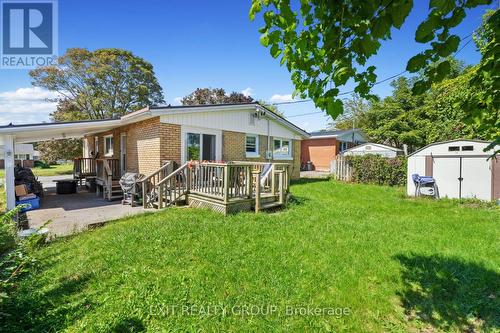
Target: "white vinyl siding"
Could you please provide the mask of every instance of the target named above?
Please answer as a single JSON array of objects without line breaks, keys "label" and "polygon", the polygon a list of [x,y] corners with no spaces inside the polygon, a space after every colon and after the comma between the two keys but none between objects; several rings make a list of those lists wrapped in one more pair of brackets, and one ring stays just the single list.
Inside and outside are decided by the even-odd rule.
[{"label": "white vinyl siding", "polygon": [[274,120],[268,120],[264,118],[259,119],[255,118],[255,124],[250,124],[249,118],[252,113],[246,110],[226,110],[228,111],[214,112],[178,113],[161,115],[160,120],[163,123],[178,124],[184,126],[195,127],[238,132],[243,133],[251,133],[257,135],[271,136],[290,139],[301,139],[300,135],[295,133],[283,125]]}]

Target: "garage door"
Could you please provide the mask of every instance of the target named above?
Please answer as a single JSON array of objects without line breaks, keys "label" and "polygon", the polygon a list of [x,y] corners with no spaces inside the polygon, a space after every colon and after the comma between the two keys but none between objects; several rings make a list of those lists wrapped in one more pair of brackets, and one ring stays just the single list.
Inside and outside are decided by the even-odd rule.
[{"label": "garage door", "polygon": [[470,158],[462,157],[462,198],[476,198],[484,200],[491,200],[491,163],[484,158],[476,157],[478,158]]},{"label": "garage door", "polygon": [[434,158],[433,171],[433,177],[435,178],[438,188],[440,197],[459,198],[460,185],[458,179],[460,176],[460,158],[446,158],[448,157],[438,158]]}]

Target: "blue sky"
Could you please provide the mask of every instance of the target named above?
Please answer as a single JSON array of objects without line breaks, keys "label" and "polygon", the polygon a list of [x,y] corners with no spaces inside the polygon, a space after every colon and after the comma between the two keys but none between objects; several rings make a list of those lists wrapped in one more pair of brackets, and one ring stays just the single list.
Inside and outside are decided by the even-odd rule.
[{"label": "blue sky", "polygon": [[[83,47],[91,49],[114,47],[127,49],[151,62],[164,92],[167,103],[178,104],[178,98],[185,96],[198,87],[221,87],[228,91],[249,92],[253,98],[269,101],[287,100],[293,89],[288,71],[269,55],[268,50],[260,45],[258,29],[263,24],[259,17],[254,23],[248,20],[249,0],[176,1],[154,0],[143,1],[93,0],[78,1],[70,0],[59,0],[59,54],[63,54],[69,47]],[[0,124],[47,121],[49,112],[55,107],[42,101],[52,95],[40,89],[32,89],[27,70],[0,70]],[[394,30],[392,40],[384,43],[378,55],[369,62],[376,65],[379,80],[403,71],[409,58],[425,47],[414,42],[414,31],[427,13],[428,1],[416,0],[414,8],[401,30]],[[301,103],[293,105],[283,105],[279,107],[290,120],[309,131],[324,128],[330,119],[320,114],[296,117],[301,114],[316,111],[312,103]],[[463,23],[454,31],[460,36],[468,36],[480,23],[485,6],[469,12]],[[457,57],[469,64],[476,64],[480,58],[474,44],[470,43]],[[388,82],[375,87],[374,92],[382,97],[390,94],[391,89]],[[340,91],[351,90],[350,85]]]}]

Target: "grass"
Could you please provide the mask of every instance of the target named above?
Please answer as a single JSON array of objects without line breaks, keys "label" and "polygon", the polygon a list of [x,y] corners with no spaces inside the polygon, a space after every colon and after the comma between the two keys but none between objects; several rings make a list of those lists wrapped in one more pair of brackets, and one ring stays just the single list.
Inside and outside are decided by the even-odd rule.
[{"label": "grass", "polygon": [[[68,163],[69,164],[53,165],[52,165],[48,168],[40,168],[38,167],[32,168],[33,173],[37,176],[50,176],[65,175],[72,174],[73,170],[73,165]],[[0,171],[0,178],[4,178],[5,176],[5,170],[3,169],[1,170]]]},{"label": "grass", "polygon": [[[402,189],[367,185],[345,184],[328,181],[303,180],[291,186],[295,199],[286,210],[275,213],[245,213],[226,217],[204,210],[173,208],[142,216],[131,217],[79,235],[57,241],[36,251],[38,266],[21,280],[14,295],[0,311],[10,315],[0,320],[0,331],[66,331],[70,332],[143,331],[319,332],[324,331],[375,332],[498,331],[500,327],[499,307],[500,269],[500,210],[492,207],[467,207],[453,200],[405,199]],[[286,313],[290,307],[320,308],[321,314]],[[247,312],[244,307],[254,305],[259,307]],[[225,307],[226,313],[215,309],[216,305]]]}]

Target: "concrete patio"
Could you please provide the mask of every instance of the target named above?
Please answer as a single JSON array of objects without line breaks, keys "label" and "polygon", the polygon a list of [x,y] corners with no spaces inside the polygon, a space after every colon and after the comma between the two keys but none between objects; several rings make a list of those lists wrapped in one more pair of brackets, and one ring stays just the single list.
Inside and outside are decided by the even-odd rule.
[{"label": "concrete patio", "polygon": [[40,209],[26,212],[30,228],[38,228],[48,221],[53,221],[47,227],[51,235],[60,236],[69,235],[103,223],[104,222],[146,212],[142,207],[132,207],[129,205],[122,205],[120,201],[107,201],[93,193],[80,188],[76,194],[57,195],[55,192],[55,186],[54,179],[59,179],[72,178],[72,176],[57,176],[53,177],[38,177],[43,184],[45,195],[40,202]]}]

